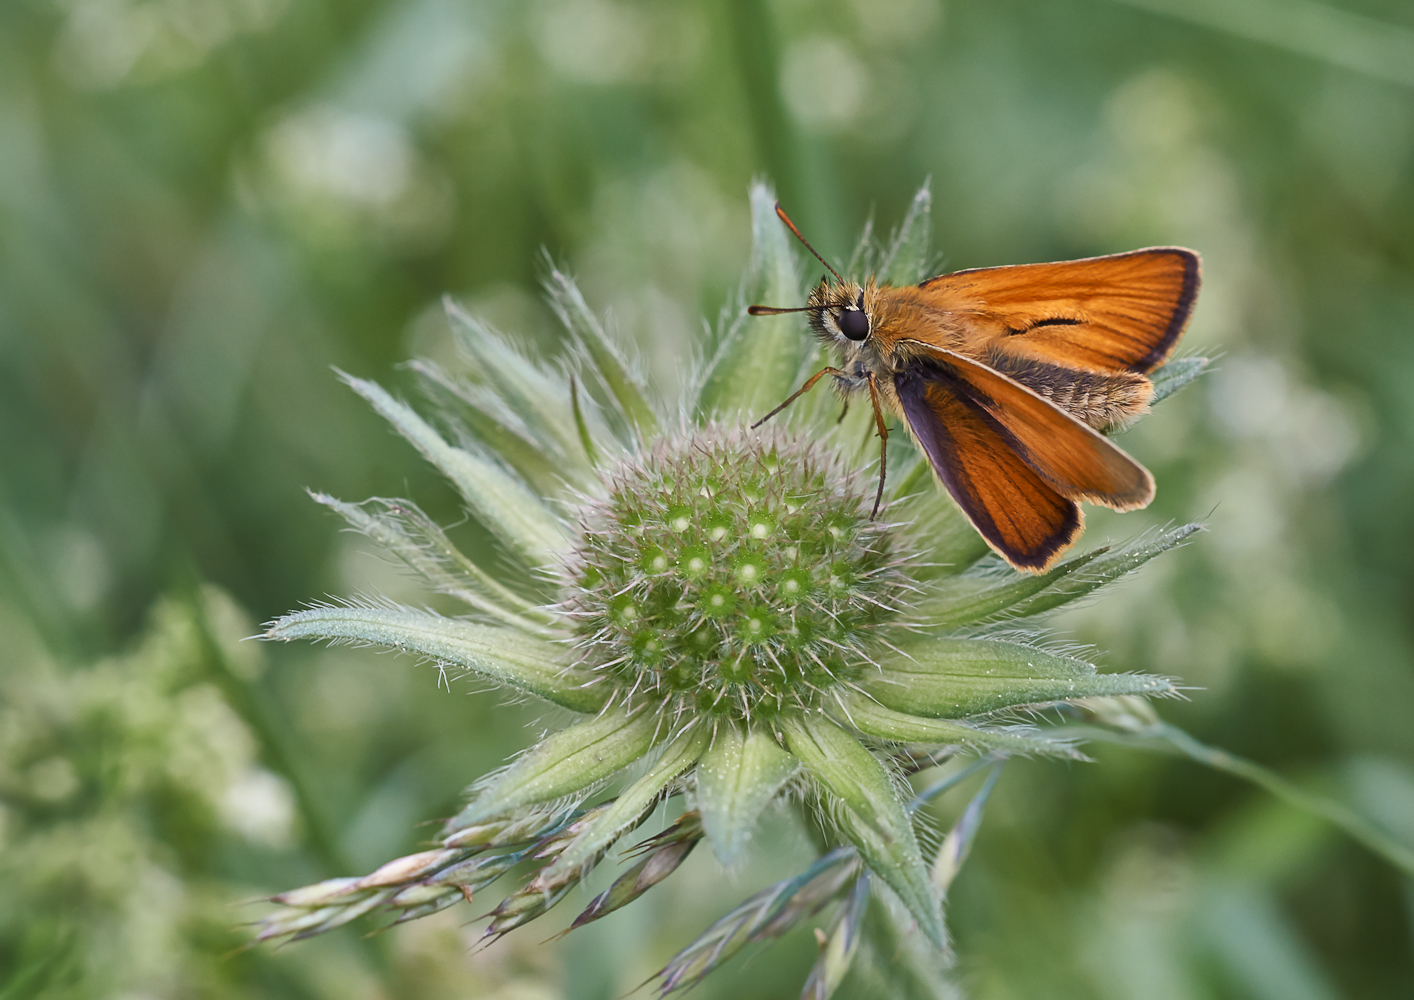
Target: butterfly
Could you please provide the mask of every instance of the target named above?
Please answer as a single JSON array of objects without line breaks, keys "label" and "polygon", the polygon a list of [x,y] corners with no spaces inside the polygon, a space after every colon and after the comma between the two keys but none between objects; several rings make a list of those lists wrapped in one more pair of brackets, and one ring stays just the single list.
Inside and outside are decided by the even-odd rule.
[{"label": "butterfly", "polygon": [[940,275],[909,287],[845,280],[814,250],[777,203],[776,214],[829,271],[802,307],[750,306],[752,316],[804,311],[817,338],[839,351],[839,364],[824,368],[754,426],[774,417],[828,374],[845,397],[868,391],[881,444],[880,476],[873,512],[877,517],[885,482],[886,409],[902,420],[943,486],[992,549],[1018,570],[1040,573],[1051,566],[1083,531],[1082,501],[1124,511],[1146,507],[1156,493],[1152,474],[1101,433],[1122,427],[1147,411],[1154,387],[1148,376],[1170,357],[1189,320],[1200,285],[1200,255],[1182,247],[1157,247],[1071,261],[971,269]]}]

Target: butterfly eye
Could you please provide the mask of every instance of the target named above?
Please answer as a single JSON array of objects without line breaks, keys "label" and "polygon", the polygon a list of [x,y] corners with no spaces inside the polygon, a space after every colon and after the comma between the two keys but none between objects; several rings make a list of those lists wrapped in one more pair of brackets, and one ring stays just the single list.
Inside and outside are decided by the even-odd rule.
[{"label": "butterfly eye", "polygon": [[855,341],[862,341],[868,336],[870,327],[867,315],[864,311],[857,309],[846,309],[837,314],[836,323],[841,333],[848,338]]}]

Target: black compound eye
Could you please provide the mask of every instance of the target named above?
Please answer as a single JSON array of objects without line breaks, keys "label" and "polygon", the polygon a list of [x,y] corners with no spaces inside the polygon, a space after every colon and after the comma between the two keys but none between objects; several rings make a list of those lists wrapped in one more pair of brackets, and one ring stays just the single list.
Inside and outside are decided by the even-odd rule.
[{"label": "black compound eye", "polygon": [[846,309],[837,314],[836,321],[840,332],[849,339],[856,341],[862,341],[868,336],[870,327],[869,321],[866,313],[858,309]]}]

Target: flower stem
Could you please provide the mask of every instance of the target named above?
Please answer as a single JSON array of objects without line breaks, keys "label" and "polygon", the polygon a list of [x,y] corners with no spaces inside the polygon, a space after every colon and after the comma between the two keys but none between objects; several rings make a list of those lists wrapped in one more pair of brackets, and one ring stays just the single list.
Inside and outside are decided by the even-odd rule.
[{"label": "flower stem", "polygon": [[1291,804],[1324,819],[1410,876],[1414,876],[1414,850],[1400,843],[1351,808],[1331,798],[1311,792],[1257,763],[1200,742],[1181,729],[1168,723],[1161,723],[1158,735],[1183,754],[1198,762],[1248,781]]},{"label": "flower stem", "polygon": [[1309,791],[1262,765],[1201,742],[1177,726],[1161,721],[1132,734],[1095,727],[1066,727],[1066,734],[1117,743],[1137,748],[1162,751],[1168,747],[1199,763],[1250,782],[1288,803],[1325,820],[1409,876],[1414,877],[1414,850],[1396,840],[1351,808],[1329,797]]}]

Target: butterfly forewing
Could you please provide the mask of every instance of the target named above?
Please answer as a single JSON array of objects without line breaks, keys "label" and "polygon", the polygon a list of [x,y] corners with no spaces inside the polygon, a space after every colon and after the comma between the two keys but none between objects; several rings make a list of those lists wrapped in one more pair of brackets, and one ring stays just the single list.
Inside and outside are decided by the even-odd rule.
[{"label": "butterfly forewing", "polygon": [[918,287],[932,307],[963,317],[997,351],[1078,368],[1102,371],[1150,372],[1168,358],[1187,324],[1199,289],[1199,257],[1189,249],[1164,247],[1073,261],[964,270],[930,279]]},{"label": "butterfly forewing", "polygon": [[906,422],[942,483],[986,541],[1010,563],[1020,569],[1039,571],[1049,566],[1082,531],[1083,519],[1077,503],[1059,494],[1023,461],[992,419],[959,391],[956,383],[934,377],[920,364],[899,373],[895,378],[897,397]]}]

